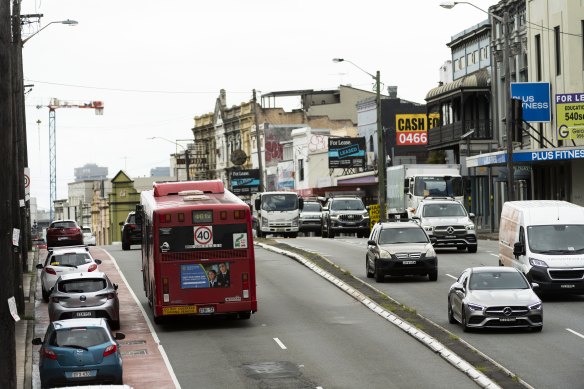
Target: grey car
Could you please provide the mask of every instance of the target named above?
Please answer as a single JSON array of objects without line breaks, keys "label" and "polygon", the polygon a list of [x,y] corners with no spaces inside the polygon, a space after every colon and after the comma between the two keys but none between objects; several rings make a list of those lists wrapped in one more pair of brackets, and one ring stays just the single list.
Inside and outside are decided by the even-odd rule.
[{"label": "grey car", "polygon": [[386,275],[400,276],[413,275],[428,275],[430,281],[436,281],[438,272],[438,259],[429,237],[419,225],[413,222],[388,222],[386,223],[377,223],[373,228],[367,244],[366,263],[366,274],[368,278],[374,277],[376,282],[383,282]]},{"label": "grey car", "polygon": [[101,272],[93,272],[91,273],[75,273],[62,275],[55,284],[50,295],[48,309],[50,321],[77,318],[104,318],[108,320],[111,328],[115,330],[119,329],[120,323],[119,310],[118,285],[111,282],[105,273]]},{"label": "grey car", "polygon": [[448,319],[450,323],[461,323],[464,331],[475,328],[529,328],[538,332],[543,329],[543,309],[542,302],[533,290],[539,286],[535,283],[530,284],[524,275],[517,269],[510,267],[475,267],[464,270],[458,279],[450,288],[448,295]]}]

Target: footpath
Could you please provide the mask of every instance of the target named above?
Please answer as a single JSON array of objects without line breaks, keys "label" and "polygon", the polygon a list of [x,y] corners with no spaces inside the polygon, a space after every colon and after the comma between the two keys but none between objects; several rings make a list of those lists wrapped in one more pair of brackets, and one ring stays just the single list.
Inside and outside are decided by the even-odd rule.
[{"label": "footpath", "polygon": [[[98,247],[93,247],[89,249],[93,256],[102,260],[99,270],[107,274],[111,281],[119,285],[118,292],[120,303],[120,328],[117,332],[123,332],[127,337],[119,342],[123,360],[124,376],[124,383],[127,388],[141,389],[152,388],[176,389],[180,386],[169,366],[166,356],[158,338],[154,333],[144,311],[133,293],[128,287],[113,258],[104,250]],[[29,254],[28,273],[24,275],[24,291],[26,307],[25,317],[16,324],[17,389],[25,389],[40,388],[39,363],[39,352],[40,346],[33,346],[31,342],[34,337],[43,338],[49,322],[47,305],[42,299],[40,276],[40,270],[35,269],[36,263],[43,263],[47,253],[45,249]]]}]

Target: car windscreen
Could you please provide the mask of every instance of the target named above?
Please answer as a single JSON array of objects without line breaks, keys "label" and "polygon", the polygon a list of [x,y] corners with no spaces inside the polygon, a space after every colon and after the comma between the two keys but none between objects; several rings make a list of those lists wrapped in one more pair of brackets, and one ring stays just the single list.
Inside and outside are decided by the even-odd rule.
[{"label": "car windscreen", "polygon": [[51,227],[52,228],[75,228],[76,226],[75,222],[71,221],[67,221],[63,222],[54,222]]},{"label": "car windscreen", "polygon": [[129,224],[135,224],[135,214],[132,214],[128,216],[126,223]]},{"label": "car windscreen", "polygon": [[320,212],[321,210],[321,205],[317,203],[307,203],[305,202],[303,206],[303,212]]},{"label": "car windscreen", "polygon": [[99,278],[97,279],[91,279],[71,280],[61,281],[57,287],[60,292],[69,293],[90,293],[99,291],[105,289],[107,285],[106,280]]},{"label": "car windscreen", "polygon": [[473,290],[490,290],[513,289],[527,289],[529,286],[524,277],[518,272],[499,272],[496,271],[492,272],[483,272],[473,273],[470,278],[469,284],[469,288]]},{"label": "car windscreen", "polygon": [[53,333],[49,340],[49,345],[60,347],[84,347],[86,348],[102,344],[110,341],[105,329],[100,327],[81,327],[75,328],[59,329]]},{"label": "car windscreen", "polygon": [[55,266],[80,266],[91,262],[91,257],[86,253],[66,253],[62,254],[56,254],[52,255],[49,259],[50,265]]},{"label": "car windscreen", "polygon": [[439,176],[420,176],[415,178],[414,189],[414,195],[419,196],[428,196],[432,197],[449,196],[457,197],[463,195],[463,182],[461,177]]},{"label": "car windscreen", "polygon": [[466,216],[466,212],[461,204],[457,203],[442,203],[440,204],[427,204],[423,206],[423,210],[422,217],[462,217]]},{"label": "car windscreen", "polygon": [[361,200],[359,199],[335,199],[331,204],[330,210],[365,210],[365,208]]},{"label": "car windscreen", "polygon": [[535,253],[558,254],[575,254],[584,252],[584,225],[538,225],[527,227],[528,242],[530,250]]},{"label": "car windscreen", "polygon": [[380,234],[379,241],[379,245],[388,244],[411,243],[428,243],[428,238],[424,231],[419,228],[389,228],[387,229],[383,229]]},{"label": "car windscreen", "polygon": [[268,211],[287,211],[296,210],[298,207],[298,196],[293,193],[285,194],[266,194],[262,196],[262,209]]}]

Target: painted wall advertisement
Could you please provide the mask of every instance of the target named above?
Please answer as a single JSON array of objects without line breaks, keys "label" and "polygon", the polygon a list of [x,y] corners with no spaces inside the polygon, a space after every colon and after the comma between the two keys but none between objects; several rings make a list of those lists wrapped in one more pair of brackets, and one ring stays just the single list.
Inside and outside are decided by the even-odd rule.
[{"label": "painted wall advertisement", "polygon": [[358,138],[329,138],[328,143],[329,168],[348,168],[363,167],[365,164],[365,137],[360,137]]},{"label": "painted wall advertisement", "polygon": [[580,140],[584,139],[584,93],[575,93],[571,94],[555,94],[557,135],[558,140]]},{"label": "painted wall advertisement", "polygon": [[401,146],[409,146],[426,145],[427,143],[428,130],[438,125],[440,116],[439,114],[435,113],[427,115],[422,113],[423,114],[396,114],[396,145]]},{"label": "painted wall advertisement", "polygon": [[258,192],[259,188],[260,180],[259,169],[247,169],[245,170],[234,170],[230,172],[230,176],[231,190],[234,194],[239,195],[250,195],[253,193]]}]

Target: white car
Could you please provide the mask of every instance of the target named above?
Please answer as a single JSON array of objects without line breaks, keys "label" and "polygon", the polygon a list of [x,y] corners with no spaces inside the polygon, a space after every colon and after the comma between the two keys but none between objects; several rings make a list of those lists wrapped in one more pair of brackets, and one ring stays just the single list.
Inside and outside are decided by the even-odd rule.
[{"label": "white car", "polygon": [[101,260],[92,257],[87,246],[70,246],[50,249],[44,264],[37,264],[35,268],[43,270],[41,271],[42,296],[44,301],[48,302],[50,293],[58,278],[62,275],[78,272],[92,272],[98,270],[98,265],[101,264]]},{"label": "white car", "polygon": [[96,239],[95,235],[92,231],[91,227],[82,227],[83,240],[83,244],[86,245],[90,246],[95,246],[96,244]]}]

